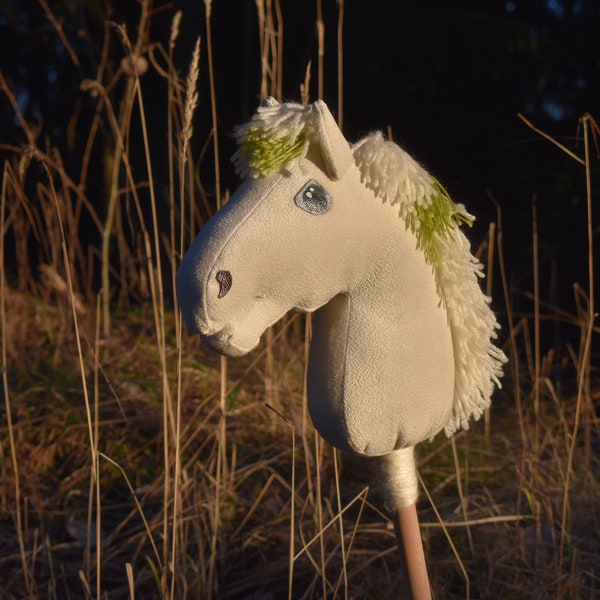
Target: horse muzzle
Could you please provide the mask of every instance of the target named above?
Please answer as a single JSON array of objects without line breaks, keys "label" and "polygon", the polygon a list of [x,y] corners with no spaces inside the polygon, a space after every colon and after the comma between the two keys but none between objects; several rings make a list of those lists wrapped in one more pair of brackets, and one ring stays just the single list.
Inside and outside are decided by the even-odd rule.
[{"label": "horse muzzle", "polygon": [[201,333],[201,340],[203,345],[212,350],[229,357],[239,357],[245,355],[257,345],[258,341],[250,347],[243,347],[236,343],[233,333],[229,327],[226,327],[216,333],[208,335]]}]

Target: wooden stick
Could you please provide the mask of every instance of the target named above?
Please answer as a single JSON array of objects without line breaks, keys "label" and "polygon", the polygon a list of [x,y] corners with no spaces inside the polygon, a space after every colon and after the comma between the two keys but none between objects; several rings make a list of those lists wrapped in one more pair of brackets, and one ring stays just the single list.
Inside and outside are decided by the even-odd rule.
[{"label": "wooden stick", "polygon": [[431,600],[431,593],[424,553],[420,532],[416,505],[412,504],[406,507],[397,509],[393,519],[397,541],[406,580],[409,584],[410,595],[406,597],[415,600]]}]

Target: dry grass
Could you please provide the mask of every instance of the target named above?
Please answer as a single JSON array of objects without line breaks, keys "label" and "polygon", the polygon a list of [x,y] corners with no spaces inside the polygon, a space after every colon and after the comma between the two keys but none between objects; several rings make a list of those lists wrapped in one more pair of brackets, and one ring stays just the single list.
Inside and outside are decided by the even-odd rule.
[{"label": "dry grass", "polygon": [[[183,81],[172,64],[180,16],[174,20],[169,48],[148,45],[149,17],[145,1],[136,43],[119,31],[129,59],[108,82],[103,61],[96,80],[84,84],[99,106],[90,128],[80,174],[68,174],[57,149],[42,147],[13,102],[29,146],[3,165],[0,223],[0,310],[3,404],[0,434],[0,596],[4,598],[396,598],[401,585],[393,529],[381,506],[371,461],[337,454],[316,436],[306,412],[304,380],[310,320],[293,314],[268,333],[261,347],[245,358],[228,362],[202,348],[197,338],[186,335],[171,292],[177,261],[209,211],[190,146],[197,77],[197,57]],[[575,289],[579,313],[571,315],[545,305],[533,280],[531,314],[512,314],[503,254],[501,210],[485,251],[506,293],[506,349],[512,360],[502,393],[497,394],[487,429],[482,422],[451,440],[439,439],[418,449],[423,491],[419,509],[432,586],[437,598],[589,598],[599,597],[600,505],[599,419],[600,387],[592,358],[594,319],[590,147],[599,129],[590,115],[583,116],[584,158],[569,151],[564,160],[579,160],[588,186],[589,281]],[[278,1],[258,3],[263,80],[261,90],[281,91],[283,25]],[[142,56],[163,76],[167,92],[170,148],[154,150],[145,125]],[[106,156],[109,192],[106,215],[97,215],[88,196],[87,169],[100,119],[110,128],[113,142]],[[168,227],[159,216],[165,207],[153,187],[152,168],[160,160],[169,164]],[[541,334],[558,319],[578,342],[542,350]],[[130,162],[133,121],[141,130],[146,172],[134,178]],[[81,234],[82,221],[95,229],[98,247],[85,247]],[[344,4],[339,2],[338,64],[342,64],[341,24]],[[218,106],[212,93],[211,119],[218,123]],[[316,80],[322,81],[322,34]],[[8,264],[7,248],[15,249],[16,264]],[[2,76],[0,88],[15,100]],[[122,78],[121,97],[113,93]],[[114,31],[107,27],[107,44]]]}]

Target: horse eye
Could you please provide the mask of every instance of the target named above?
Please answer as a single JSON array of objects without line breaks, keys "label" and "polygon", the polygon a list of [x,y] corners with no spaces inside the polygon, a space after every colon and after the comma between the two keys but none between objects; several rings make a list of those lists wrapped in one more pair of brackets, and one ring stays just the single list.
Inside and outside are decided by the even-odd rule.
[{"label": "horse eye", "polygon": [[303,187],[294,198],[296,206],[312,214],[317,215],[327,212],[332,207],[332,198],[325,188],[315,179],[310,179]]}]

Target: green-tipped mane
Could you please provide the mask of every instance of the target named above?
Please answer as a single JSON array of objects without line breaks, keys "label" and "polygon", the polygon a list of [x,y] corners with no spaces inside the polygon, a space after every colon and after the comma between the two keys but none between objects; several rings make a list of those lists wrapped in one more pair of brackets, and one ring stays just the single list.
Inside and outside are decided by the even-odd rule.
[{"label": "green-tipped mane", "polygon": [[268,132],[256,126],[250,126],[240,135],[239,159],[247,162],[249,172],[256,176],[265,176],[277,171],[291,160],[301,155],[305,145],[305,139],[303,135],[299,134],[293,142],[289,135],[278,136]]},{"label": "green-tipped mane", "polygon": [[407,224],[416,236],[419,247],[423,250],[428,261],[435,266],[439,264],[441,257],[436,237],[448,239],[453,239],[453,232],[455,228],[463,224],[472,225],[474,219],[463,210],[461,206],[454,203],[447,191],[435,178],[432,187],[433,191],[427,204],[414,203],[414,212],[407,214]]}]

